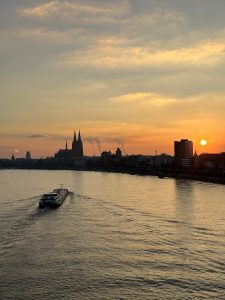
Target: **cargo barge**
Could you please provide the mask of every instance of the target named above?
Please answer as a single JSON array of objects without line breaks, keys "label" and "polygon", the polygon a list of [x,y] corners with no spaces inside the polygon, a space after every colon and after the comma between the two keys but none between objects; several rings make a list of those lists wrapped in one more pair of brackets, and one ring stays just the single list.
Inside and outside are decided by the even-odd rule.
[{"label": "cargo barge", "polygon": [[55,189],[50,193],[43,194],[39,202],[39,208],[46,208],[44,207],[52,208],[56,208],[60,206],[62,204],[69,193],[68,189],[61,188],[59,189]]}]

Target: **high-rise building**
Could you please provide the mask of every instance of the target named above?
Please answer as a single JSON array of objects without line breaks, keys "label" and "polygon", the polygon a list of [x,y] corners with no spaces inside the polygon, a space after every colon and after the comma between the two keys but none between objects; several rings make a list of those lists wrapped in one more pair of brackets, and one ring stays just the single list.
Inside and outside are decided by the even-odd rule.
[{"label": "high-rise building", "polygon": [[193,153],[193,142],[188,140],[189,139],[183,139],[180,141],[175,141],[174,144],[175,160],[176,166],[181,167],[189,167],[192,165]]}]

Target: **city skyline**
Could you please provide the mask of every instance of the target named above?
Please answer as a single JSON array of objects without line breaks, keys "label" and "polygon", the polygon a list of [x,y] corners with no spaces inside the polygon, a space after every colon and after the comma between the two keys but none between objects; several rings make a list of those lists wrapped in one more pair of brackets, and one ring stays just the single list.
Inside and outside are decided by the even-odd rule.
[{"label": "city skyline", "polygon": [[[74,159],[77,157],[79,158],[85,156],[90,157],[97,156],[101,156],[103,152],[111,153],[115,153],[119,150],[123,156],[136,155],[150,156],[167,155],[172,157],[179,156],[180,151],[183,152],[183,151],[187,152],[187,150],[183,150],[187,147],[189,148],[189,146],[185,146],[186,143],[191,145],[189,157],[194,157],[194,155],[207,154],[211,154],[205,150],[208,144],[208,141],[202,138],[199,142],[200,147],[206,151],[198,152],[197,153],[198,144],[197,146],[190,140],[185,138],[181,138],[180,141],[171,141],[172,149],[172,153],[165,152],[161,152],[155,149],[154,153],[128,153],[125,148],[125,146],[122,141],[118,140],[119,141],[114,141],[115,145],[114,147],[104,148],[101,140],[97,137],[93,137],[91,136],[87,137],[83,137],[79,128],[79,131],[74,130],[72,139],[71,137],[64,140],[64,145],[61,145],[58,149],[54,149],[54,152],[47,156],[42,155],[39,157],[32,155],[32,158],[43,158],[52,157],[60,159]],[[28,155],[31,159],[31,150],[26,150],[22,152],[18,149],[13,150],[10,157],[0,157],[1,159],[8,158],[14,159],[17,158],[27,158]],[[85,146],[83,143],[83,141],[91,148],[92,152],[85,152]],[[220,154],[225,153],[225,151],[221,151]],[[180,150],[177,148],[183,145]]]},{"label": "city skyline", "polygon": [[[225,2],[221,0],[182,1],[174,0],[143,0],[139,1],[127,0],[109,2],[101,1],[37,0],[6,1],[0,0],[0,36],[2,61],[0,75],[1,104],[0,117],[0,157],[11,157],[12,153],[20,156],[30,150],[34,157],[51,156],[60,148],[64,147],[66,140],[71,141],[71,132],[74,127],[81,129],[84,140],[84,150],[87,155],[99,154],[98,142],[103,150],[114,149],[118,146],[123,146],[127,154],[153,154],[157,151],[173,154],[173,141],[185,138],[193,141],[196,152],[219,153],[225,151],[225,67],[224,49],[225,25],[224,18]],[[200,145],[201,138],[208,142],[207,146]]]}]

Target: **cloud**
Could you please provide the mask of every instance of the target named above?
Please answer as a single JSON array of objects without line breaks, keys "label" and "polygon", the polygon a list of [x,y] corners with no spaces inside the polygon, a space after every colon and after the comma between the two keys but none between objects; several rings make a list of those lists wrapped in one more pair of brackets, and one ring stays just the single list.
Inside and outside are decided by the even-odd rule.
[{"label": "cloud", "polygon": [[53,133],[49,134],[45,134],[47,135],[41,134],[34,134],[27,137],[34,139],[38,139],[45,138],[53,140],[60,140],[67,141],[72,140],[72,138],[62,134],[58,134]]},{"label": "cloud", "polygon": [[79,65],[102,68],[119,68],[142,67],[155,67],[178,66],[193,67],[212,66],[224,60],[225,46],[224,42],[215,41],[203,42],[199,44],[184,48],[171,49],[159,49],[157,50],[138,46],[120,45],[109,45],[108,40],[104,46],[101,40],[101,44],[89,49],[67,53],[61,60],[59,64],[61,66],[70,67]]},{"label": "cloud", "polygon": [[121,1],[120,6],[120,12],[119,9],[115,10],[115,5],[108,3],[103,6],[104,5],[97,5],[97,3],[89,4],[85,4],[81,2],[77,2],[75,3],[71,1],[55,0],[53,0],[46,3],[36,6],[33,7],[20,9],[20,13],[25,16],[31,16],[43,18],[55,15],[66,16],[73,14],[79,15],[80,14],[96,15],[103,14],[114,14],[119,13],[123,11],[124,5],[128,2],[126,1]]},{"label": "cloud", "polygon": [[21,132],[16,133],[12,132],[7,132],[9,133],[0,133],[0,137],[5,138],[23,139],[45,139],[58,140],[62,140],[66,141],[67,140],[71,140],[71,137],[67,137],[66,135],[62,134],[53,133],[35,134],[26,134]]},{"label": "cloud", "polygon": [[139,103],[146,104],[150,104],[154,106],[163,106],[171,104],[177,102],[178,100],[174,98],[172,98],[154,93],[148,93],[140,92],[138,93],[134,93],[126,94],[110,98],[111,101],[119,103],[132,103],[130,102],[141,104]]},{"label": "cloud", "polygon": [[60,8],[60,1],[50,1],[48,2],[35,7],[21,9],[20,12],[25,15],[28,16],[34,16],[43,17],[49,14],[59,10]]},{"label": "cloud", "polygon": [[[169,28],[176,29],[180,23],[186,23],[186,17],[184,13],[177,10],[163,9],[151,3],[147,5],[146,10],[140,12],[131,0],[98,1],[94,0],[90,1],[82,1],[76,0],[72,1],[66,0],[52,0],[35,6],[20,8],[19,11],[19,15],[23,17],[36,18],[43,20],[47,23],[52,20],[54,20],[54,26],[73,24],[80,28],[82,27],[93,26],[90,30],[96,34],[107,31],[125,33],[125,34],[138,32],[138,37],[140,34],[140,28],[142,31],[151,35],[155,30],[157,31],[163,27],[165,31]],[[154,30],[148,31],[149,27],[152,27],[153,25],[157,26]]]},{"label": "cloud", "polygon": [[47,138],[47,136],[39,134],[32,134],[34,135],[30,135],[29,138]]},{"label": "cloud", "polygon": [[21,37],[27,38],[25,37],[39,39],[52,40],[56,40],[65,41],[65,39],[68,40],[68,35],[66,32],[54,30],[48,30],[42,27],[37,27],[32,29],[26,28],[22,28],[18,30],[17,29],[17,34]]}]

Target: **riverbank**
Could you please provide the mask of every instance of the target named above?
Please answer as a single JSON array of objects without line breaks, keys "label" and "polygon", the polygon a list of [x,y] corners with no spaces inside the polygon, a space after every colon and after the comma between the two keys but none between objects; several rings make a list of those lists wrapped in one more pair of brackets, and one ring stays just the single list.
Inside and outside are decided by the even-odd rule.
[{"label": "riverbank", "polygon": [[95,171],[98,172],[119,173],[123,173],[132,175],[149,176],[156,176],[160,178],[161,179],[169,178],[182,179],[198,181],[206,182],[225,185],[225,177],[213,176],[208,175],[204,174],[205,175],[195,174],[179,173],[163,171],[161,169],[160,171],[154,170],[146,172],[147,171],[142,171],[134,170],[130,171],[118,170],[102,170],[104,169],[99,170],[96,169],[91,171]]},{"label": "riverbank", "polygon": [[201,175],[203,176],[192,174],[193,175],[179,174],[167,174],[164,176],[179,179],[195,180],[205,182],[220,184],[225,184],[225,178],[221,177],[209,176]]},{"label": "riverbank", "polygon": [[159,179],[169,178],[182,179],[198,181],[225,185],[225,175],[221,176],[217,176],[209,174],[199,174],[192,172],[184,172],[182,173],[179,169],[179,173],[171,170],[155,169],[148,170],[138,169],[124,169],[116,168],[118,169],[98,168],[80,168],[64,167],[56,168],[58,167],[52,168],[53,167],[47,168],[38,167],[34,168],[23,167],[19,166],[21,167],[0,168],[0,170],[11,169],[41,170],[64,170],[85,171],[98,172],[117,173],[134,175],[145,176],[155,176],[161,178]]}]

